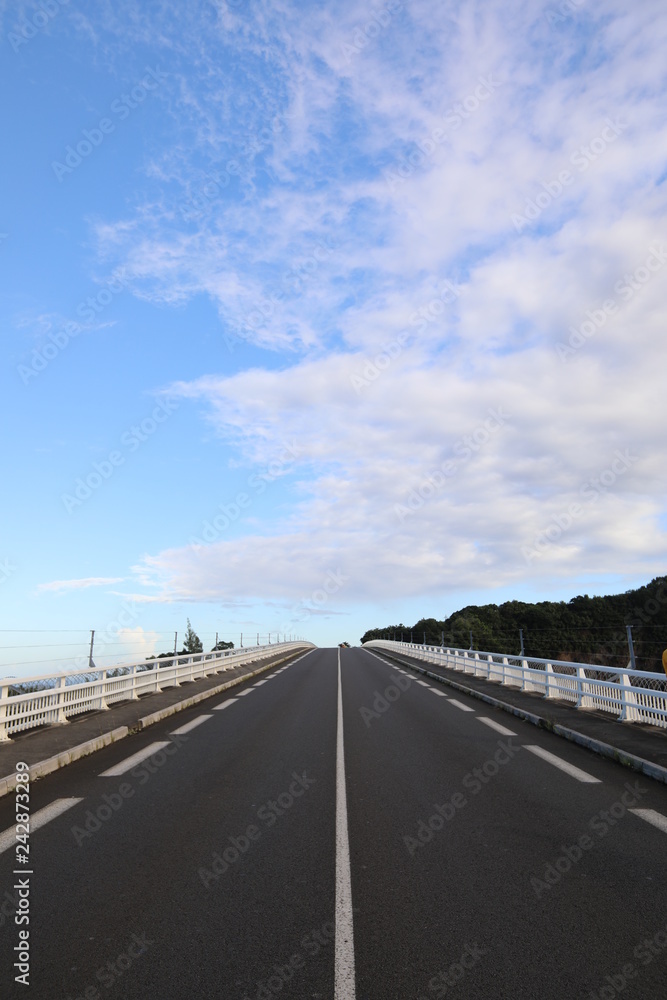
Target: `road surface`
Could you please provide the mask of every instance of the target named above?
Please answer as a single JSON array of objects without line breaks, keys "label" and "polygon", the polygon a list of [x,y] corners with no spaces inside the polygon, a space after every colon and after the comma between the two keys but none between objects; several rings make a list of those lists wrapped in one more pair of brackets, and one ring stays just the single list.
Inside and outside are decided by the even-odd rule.
[{"label": "road surface", "polygon": [[[30,787],[30,867],[17,863],[14,794],[0,800],[0,995],[53,998],[170,998],[387,1000],[592,997],[663,998],[667,990],[667,789],[537,728],[394,666],[367,650],[314,650],[295,661],[67,767]],[[20,929],[29,929],[29,989],[14,980]],[[16,885],[28,886],[29,924],[16,925],[17,893]]]}]

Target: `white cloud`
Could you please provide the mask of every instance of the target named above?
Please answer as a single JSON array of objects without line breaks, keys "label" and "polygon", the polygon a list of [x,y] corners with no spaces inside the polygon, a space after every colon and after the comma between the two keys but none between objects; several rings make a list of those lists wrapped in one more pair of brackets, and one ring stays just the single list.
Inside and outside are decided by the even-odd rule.
[{"label": "white cloud", "polygon": [[[637,576],[664,571],[667,541],[660,525],[666,483],[664,367],[655,359],[664,339],[667,265],[627,296],[620,288],[655,247],[666,243],[667,184],[661,181],[667,148],[664,106],[667,15],[657,0],[629,10],[615,0],[602,11],[588,3],[562,29],[549,26],[542,2],[491,3],[480,9],[423,1],[410,4],[348,61],[343,52],[367,16],[351,3],[329,8],[260,4],[221,19],[237,52],[244,79],[227,93],[228,76],[204,43],[198,58],[211,85],[195,93],[181,81],[178,100],[192,112],[173,150],[152,168],[166,180],[162,199],[138,208],[135,217],[97,226],[100,254],[129,268],[137,296],[177,305],[203,293],[216,305],[223,332],[240,327],[248,341],[275,352],[266,366],[227,376],[213,372],[169,390],[201,404],[221,434],[254,462],[266,461],[286,438],[298,442],[291,514],[269,517],[255,533],[199,549],[172,547],[142,560],[140,578],[158,587],[151,600],[306,600],[330,570],[349,577],[330,604],[597,574]],[[204,197],[206,171],[235,157],[243,159],[234,199],[222,189]],[[401,519],[396,512],[449,459],[457,470],[419,509]],[[611,299],[615,312],[563,362],[556,350]],[[296,286],[284,290],[284,276],[327,238],[336,248]],[[565,531],[527,564],[525,552],[573,504],[583,507]],[[510,414],[499,430],[465,459],[465,435],[483,438],[490,407]],[[634,458],[592,502],[583,492],[612,466],[619,450]],[[183,222],[177,205],[196,196],[204,206],[195,222]],[[474,106],[479,77],[492,74],[501,84]],[[254,154],[241,153],[240,121],[262,148]],[[535,202],[539,214],[518,231],[513,220]],[[384,172],[407,163],[405,183],[388,183]],[[438,297],[445,279],[462,289],[453,302]],[[405,330],[409,331],[393,361],[381,352]],[[438,127],[447,133],[433,150],[424,142]],[[353,375],[378,374],[355,392]],[[261,135],[278,118],[281,130]]]},{"label": "white cloud", "polygon": [[91,578],[86,578],[66,580],[59,580],[41,584],[37,588],[37,592],[62,592],[85,589],[92,587],[103,586],[122,582],[123,577],[93,577]]}]

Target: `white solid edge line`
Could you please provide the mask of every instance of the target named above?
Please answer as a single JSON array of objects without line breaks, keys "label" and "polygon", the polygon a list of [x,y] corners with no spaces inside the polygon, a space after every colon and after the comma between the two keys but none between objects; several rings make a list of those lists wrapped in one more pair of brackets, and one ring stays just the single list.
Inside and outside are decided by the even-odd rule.
[{"label": "white solid edge line", "polygon": [[525,745],[525,749],[561,770],[577,780],[584,783],[601,783],[599,779],[589,774],[539,746],[535,745]]},{"label": "white solid edge line", "polygon": [[214,716],[206,714],[199,716],[170,733],[170,735],[183,735],[187,733]]},{"label": "white solid edge line", "polygon": [[476,710],[464,704],[455,699],[449,698],[450,704],[458,708],[463,711],[468,712],[473,712]]},{"label": "white solid edge line", "polygon": [[[83,798],[60,798],[30,816],[29,827],[31,834],[38,829],[79,803],[83,801]],[[16,824],[0,834],[0,854],[11,848],[16,842],[17,829]]]},{"label": "white solid edge line", "polygon": [[639,809],[633,808],[628,810],[643,820],[647,822],[663,832],[667,834],[667,817],[651,809]]},{"label": "white solid edge line", "polygon": [[122,775],[136,766],[144,760],[166,747],[170,745],[168,741],[160,741],[153,743],[116,765],[101,773],[99,777],[113,777]]},{"label": "white solid edge line", "polygon": [[213,708],[214,711],[224,709],[228,707],[237,701],[237,698],[230,698],[223,702]]},{"label": "white solid edge line", "polygon": [[337,723],[336,786],[336,868],[334,1000],[355,1000],[356,994],[355,975],[351,873],[345,775],[341,669],[340,647],[338,653],[338,700]]},{"label": "white solid edge line", "polygon": [[491,718],[478,716],[477,719],[494,730],[502,735],[511,736],[517,736],[517,734],[502,725]]}]

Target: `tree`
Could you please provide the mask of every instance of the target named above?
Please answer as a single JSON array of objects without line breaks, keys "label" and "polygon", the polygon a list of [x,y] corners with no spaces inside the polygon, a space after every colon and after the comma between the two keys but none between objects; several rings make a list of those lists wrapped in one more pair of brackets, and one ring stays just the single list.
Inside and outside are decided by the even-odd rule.
[{"label": "tree", "polygon": [[189,618],[187,620],[187,627],[183,649],[183,653],[199,653],[203,652],[203,644],[192,628]]},{"label": "tree", "polygon": [[230,641],[225,641],[221,640],[212,648],[211,652],[234,648],[234,643]]},{"label": "tree", "polygon": [[474,648],[484,652],[518,654],[520,646],[519,629],[523,630],[525,656],[600,664],[622,669],[628,665],[629,655],[626,626],[632,625],[635,658],[638,669],[661,673],[663,651],[667,645],[667,576],[662,576],[641,587],[621,594],[601,596],[578,595],[569,601],[528,603],[514,600],[498,605],[466,606],[441,621],[432,618],[420,619],[414,626],[394,625],[368,630],[362,638],[362,643],[387,637],[408,640],[412,631],[416,643],[422,643],[425,631],[427,644],[438,645],[443,634],[445,646],[468,649],[472,631]]}]

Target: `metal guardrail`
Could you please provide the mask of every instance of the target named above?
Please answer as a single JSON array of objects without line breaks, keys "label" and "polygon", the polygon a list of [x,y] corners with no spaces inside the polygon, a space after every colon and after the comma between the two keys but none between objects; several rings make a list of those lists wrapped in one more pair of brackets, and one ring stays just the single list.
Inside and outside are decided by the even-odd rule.
[{"label": "metal guardrail", "polygon": [[599,710],[616,715],[618,721],[642,723],[667,728],[667,678],[664,674],[652,673],[628,669],[622,670],[596,665],[423,645],[382,640],[371,640],[363,646],[381,648],[407,653],[413,657],[504,685],[540,693],[546,698],[561,699],[582,710]]},{"label": "metal guardrail", "polygon": [[178,686],[249,662],[263,659],[278,652],[314,647],[310,642],[298,641],[206,653],[184,654],[152,660],[121,664],[114,667],[15,679],[5,678],[0,680],[0,743],[9,740],[12,734],[40,726],[67,722],[70,717],[93,710],[105,710],[119,702],[139,699],[142,695],[161,692],[165,688]]}]

